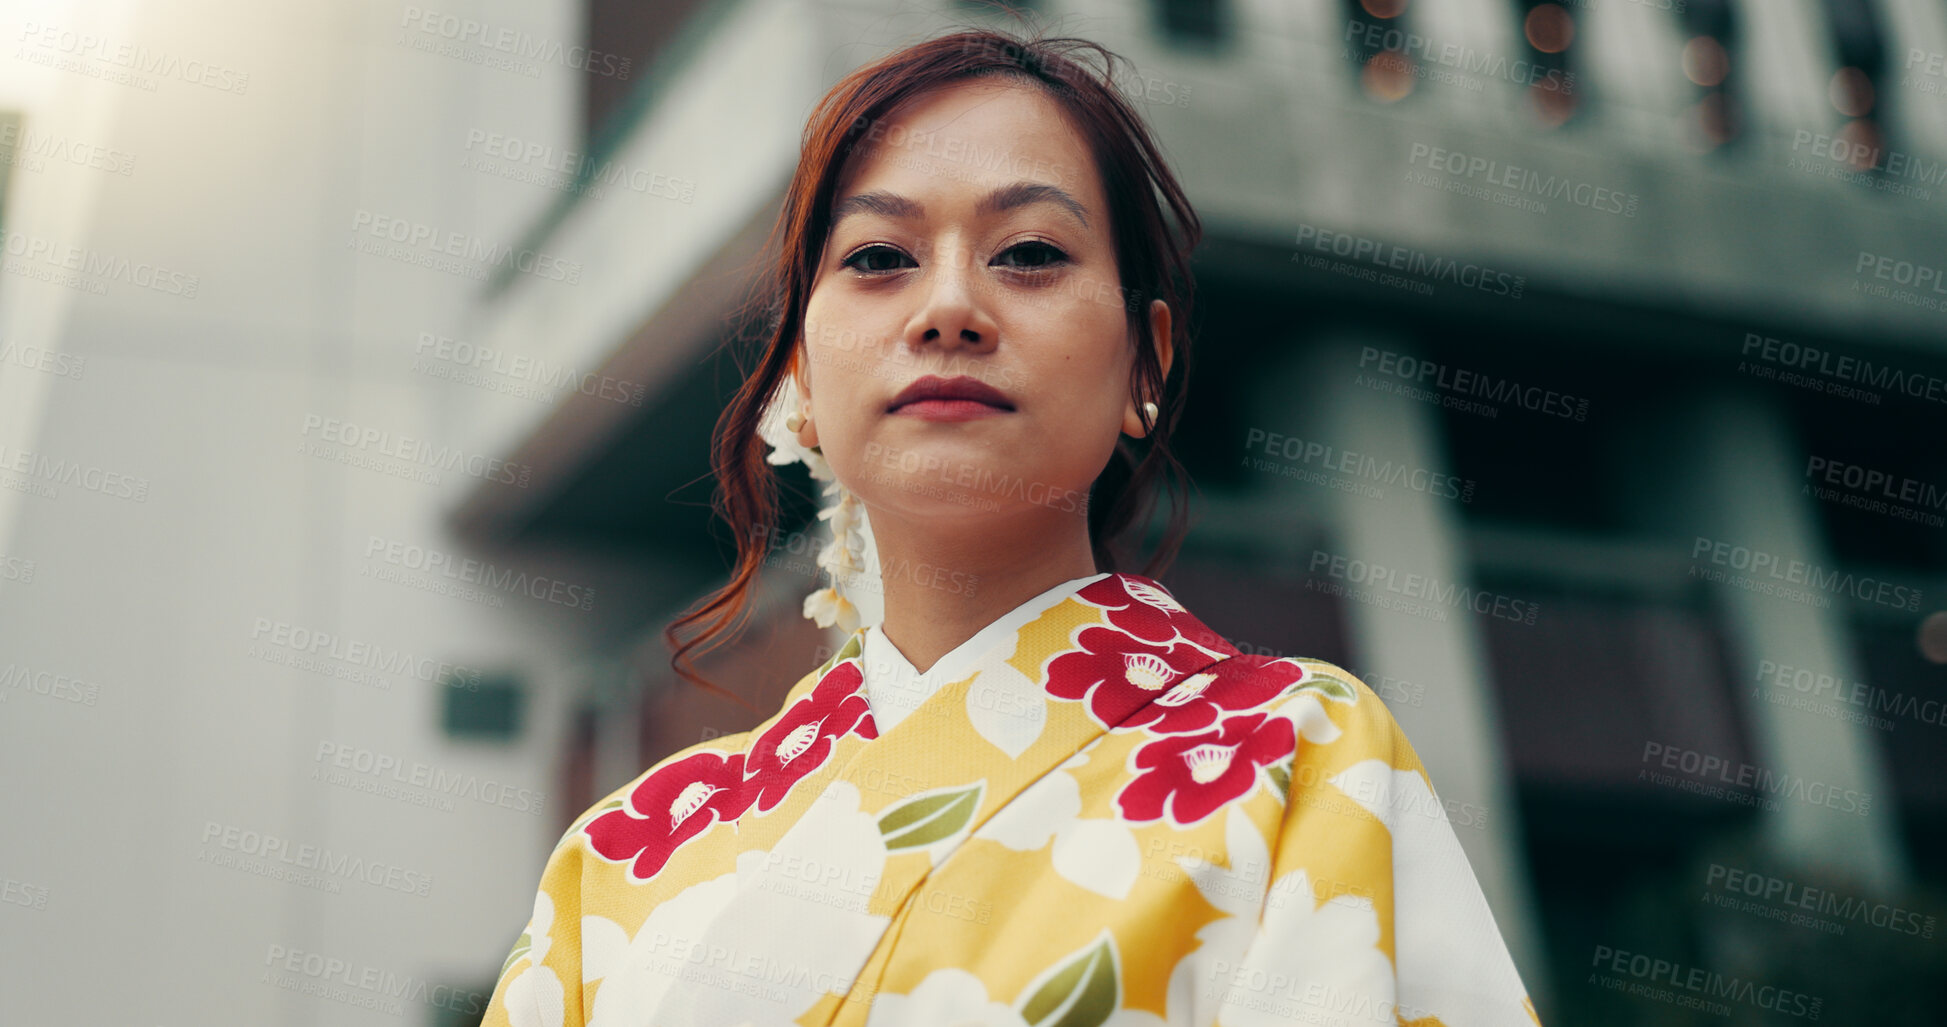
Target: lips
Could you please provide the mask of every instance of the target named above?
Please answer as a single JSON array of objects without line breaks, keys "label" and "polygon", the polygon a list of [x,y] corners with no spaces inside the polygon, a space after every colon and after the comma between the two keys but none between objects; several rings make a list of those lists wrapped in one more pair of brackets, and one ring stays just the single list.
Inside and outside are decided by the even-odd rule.
[{"label": "lips", "polygon": [[926,400],[966,400],[1009,411],[1016,408],[1004,393],[973,377],[964,375],[946,378],[934,375],[926,375],[914,381],[894,397],[887,409],[892,412],[910,403]]}]

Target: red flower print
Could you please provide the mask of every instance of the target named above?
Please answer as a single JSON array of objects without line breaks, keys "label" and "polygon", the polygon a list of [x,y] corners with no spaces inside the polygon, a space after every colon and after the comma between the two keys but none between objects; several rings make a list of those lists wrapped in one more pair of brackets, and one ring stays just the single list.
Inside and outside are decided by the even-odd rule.
[{"label": "red flower print", "polygon": [[848,660],[831,669],[812,691],[788,708],[777,721],[752,743],[744,771],[754,791],[753,803],[761,814],[778,806],[796,783],[817,769],[830,757],[836,739],[853,732],[869,740],[877,737],[876,726],[862,691],[863,677],[858,661]]},{"label": "red flower print", "polygon": [[1192,675],[1116,725],[1121,730],[1145,728],[1155,734],[1181,734],[1207,730],[1227,713],[1249,710],[1277,698],[1290,685],[1303,678],[1303,669],[1294,664],[1283,664],[1275,671],[1265,667],[1254,667],[1245,659],[1234,657],[1214,664],[1209,671]]},{"label": "red flower print", "polygon": [[649,774],[631,793],[627,805],[597,816],[583,829],[594,852],[612,862],[634,861],[629,873],[634,880],[645,881],[655,876],[680,847],[719,821],[734,820],[748,808],[750,791],[744,784],[744,755],[702,751],[667,765]]},{"label": "red flower print", "polygon": [[1261,768],[1295,752],[1296,736],[1291,720],[1256,712],[1233,715],[1212,730],[1195,734],[1164,736],[1137,749],[1130,760],[1137,776],[1116,795],[1115,804],[1124,818],[1135,823],[1166,818],[1182,827],[1201,821],[1230,802],[1248,796],[1256,786]]},{"label": "red flower print", "polygon": [[1137,640],[1113,627],[1096,626],[1083,629],[1078,637],[1080,648],[1063,653],[1049,663],[1047,693],[1059,699],[1087,700],[1090,716],[1105,727],[1115,726],[1131,713],[1163,695],[1177,678],[1212,662],[1210,655],[1189,645],[1165,645]]},{"label": "red flower print", "polygon": [[1129,574],[1113,574],[1081,589],[1076,597],[1104,609],[1111,625],[1140,639],[1154,643],[1175,641],[1178,633],[1174,618],[1187,616],[1187,611],[1159,585],[1149,579]]}]

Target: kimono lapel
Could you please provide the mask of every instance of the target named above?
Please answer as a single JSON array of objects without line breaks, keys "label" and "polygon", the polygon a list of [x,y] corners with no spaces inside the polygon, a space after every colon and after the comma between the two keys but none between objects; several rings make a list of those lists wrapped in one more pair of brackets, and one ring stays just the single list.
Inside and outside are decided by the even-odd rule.
[{"label": "kimono lapel", "polygon": [[[1148,578],[1116,573],[1059,601],[980,657],[960,680],[947,683],[883,735],[867,708],[861,632],[855,632],[831,659],[796,685],[780,713],[751,733],[737,752],[701,751],[651,773],[630,793],[628,809],[610,810],[587,827],[593,854],[630,865],[631,880],[657,878],[666,866],[713,867],[718,877],[687,881],[657,904],[633,933],[596,995],[592,1027],[638,1023],[645,1009],[666,1024],[769,1023],[778,1014],[818,1024],[864,1016],[894,955],[904,917],[929,876],[973,834],[1031,785],[1112,729],[1145,724],[1143,711],[1178,710],[1214,676],[1200,672],[1237,653]],[[709,974],[686,974],[684,962],[700,952]]]},{"label": "kimono lapel", "polygon": [[976,661],[967,676],[943,685],[902,722],[856,750],[832,781],[856,787],[863,810],[875,816],[888,859],[872,902],[874,912],[895,916],[928,875],[989,819],[1035,781],[1179,684],[1238,651],[1191,615],[1155,581],[1135,574],[1112,574],[1063,599]]}]

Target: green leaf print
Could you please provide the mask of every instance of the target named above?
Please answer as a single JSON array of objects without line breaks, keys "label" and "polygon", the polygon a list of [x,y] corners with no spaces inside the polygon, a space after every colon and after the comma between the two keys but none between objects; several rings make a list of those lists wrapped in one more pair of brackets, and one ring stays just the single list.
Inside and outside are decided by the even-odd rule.
[{"label": "green leaf print", "polygon": [[878,819],[878,826],[889,851],[925,847],[951,837],[966,827],[980,806],[985,784],[984,780],[969,786],[921,794],[893,806]]},{"label": "green leaf print", "polygon": [[1289,802],[1289,789],[1291,773],[1291,768],[1288,762],[1282,762],[1266,767],[1266,772],[1282,800]]},{"label": "green leaf print", "polygon": [[504,977],[513,964],[521,958],[529,953],[531,949],[531,934],[523,933],[519,938],[513,950],[503,965],[500,976]]},{"label": "green leaf print", "polygon": [[1105,929],[1090,944],[1059,963],[1037,986],[1031,984],[1019,1006],[1020,1016],[1032,1027],[1099,1027],[1113,1015],[1119,1003],[1118,959],[1112,935]]},{"label": "green leaf print", "polygon": [[1348,682],[1333,675],[1309,672],[1304,680],[1287,688],[1284,694],[1290,696],[1306,690],[1316,691],[1336,701],[1350,703],[1356,701],[1356,689]]},{"label": "green leaf print", "polygon": [[588,823],[606,811],[623,806],[625,801],[619,798],[610,800],[586,812],[573,823],[563,836],[564,841],[573,838]]},{"label": "green leaf print", "polygon": [[839,663],[862,654],[862,647],[859,634],[853,633],[837,653],[835,653],[819,671],[820,677]]}]

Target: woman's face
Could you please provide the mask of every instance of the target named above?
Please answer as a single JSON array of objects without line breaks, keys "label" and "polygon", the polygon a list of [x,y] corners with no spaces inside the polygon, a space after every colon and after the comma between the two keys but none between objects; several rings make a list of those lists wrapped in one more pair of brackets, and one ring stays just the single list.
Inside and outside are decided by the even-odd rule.
[{"label": "woman's face", "polygon": [[[808,302],[802,360],[795,369],[812,413],[799,441],[821,447],[837,478],[872,508],[914,517],[957,518],[1056,511],[1085,519],[1088,488],[1109,460],[1119,432],[1143,433],[1130,386],[1134,355],[1109,226],[1109,208],[1092,155],[1053,101],[1032,85],[1004,79],[979,79],[947,86],[918,97],[866,133],[868,144],[839,178],[830,232]],[[929,375],[981,397],[904,402],[908,389]],[[1160,300],[1146,310],[1167,372],[1170,312]]]}]

